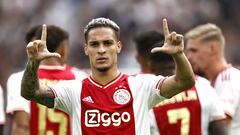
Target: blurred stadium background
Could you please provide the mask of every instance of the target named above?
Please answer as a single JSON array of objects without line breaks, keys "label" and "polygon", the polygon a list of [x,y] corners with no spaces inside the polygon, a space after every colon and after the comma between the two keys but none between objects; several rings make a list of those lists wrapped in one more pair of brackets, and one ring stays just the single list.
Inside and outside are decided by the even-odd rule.
[{"label": "blurred stadium background", "polygon": [[240,65],[240,53],[238,52],[240,49],[239,42],[240,44],[240,1],[238,0],[0,0],[0,83],[3,87],[5,89],[7,78],[11,73],[24,69],[26,62],[26,55],[24,37],[27,30],[34,25],[46,23],[60,26],[65,29],[70,33],[70,40],[71,40],[69,63],[77,67],[87,69],[89,68],[88,60],[83,51],[84,40],[83,35],[83,29],[87,22],[96,17],[107,17],[117,22],[121,28],[121,39],[124,45],[124,49],[119,58],[120,68],[133,70],[138,69],[138,65],[135,60],[135,49],[132,41],[133,35],[142,30],[150,29],[157,29],[161,30],[162,26],[162,18],[166,17],[168,20],[170,30],[175,30],[179,33],[184,33],[191,28],[199,24],[209,22],[215,23],[222,28],[223,32],[226,37],[227,44],[226,47],[226,55],[228,60],[234,65]]}]

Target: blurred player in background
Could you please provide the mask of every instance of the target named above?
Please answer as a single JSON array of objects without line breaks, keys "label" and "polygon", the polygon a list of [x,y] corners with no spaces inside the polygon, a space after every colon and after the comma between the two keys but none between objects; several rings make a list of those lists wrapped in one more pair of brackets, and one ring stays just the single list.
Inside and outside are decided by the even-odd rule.
[{"label": "blurred player in background", "polygon": [[[53,110],[41,105],[34,102],[30,102],[20,96],[20,85],[23,72],[21,72],[12,75],[9,79],[8,84],[9,99],[8,102],[7,112],[14,114],[14,119],[13,134],[17,135],[22,134],[26,135],[30,132],[30,135],[50,135],[48,134],[57,135],[71,135],[69,116],[65,113],[57,109]],[[48,32],[47,39],[48,45],[47,47],[50,52],[56,52],[61,55],[61,59],[55,58],[51,58],[43,60],[40,65],[38,71],[39,80],[42,85],[46,85],[55,84],[61,81],[66,80],[70,80],[77,79],[82,80],[88,75],[76,68],[70,66],[66,64],[67,54],[68,56],[69,40],[69,35],[66,31],[59,27],[52,25],[48,27]],[[42,27],[38,27],[38,29],[33,28],[29,32],[26,37],[27,41],[34,39],[39,39],[41,36]]]},{"label": "blurred player in background", "polygon": [[[206,135],[209,133],[212,135],[226,135],[227,131],[225,127],[224,120],[225,117],[223,109],[219,106],[221,106],[220,100],[208,81],[198,76],[195,77],[196,84],[192,88],[177,95],[158,104],[150,111],[151,127],[151,134],[154,135]],[[145,67],[141,69],[143,73],[149,73],[157,75],[162,74],[166,76],[171,76],[174,72],[174,62],[171,56],[160,52],[158,53],[152,54],[148,52],[153,48],[159,46],[159,47],[163,46],[164,42],[164,36],[160,32],[154,31],[147,31],[149,32],[144,32],[136,36],[135,41],[137,50],[137,54],[136,58],[140,65],[145,65]]]},{"label": "blurred player in background", "polygon": [[5,123],[5,119],[4,106],[4,98],[3,94],[4,96],[3,90],[1,84],[0,87],[0,135],[4,134],[3,133],[3,128]]},{"label": "blurred player in background", "polygon": [[[30,106],[29,101],[26,100],[20,96],[20,88],[21,80],[24,71],[19,71],[21,72],[14,73],[8,78],[7,85],[7,96],[6,115],[6,123],[4,127],[4,135],[10,135],[19,133],[20,134],[28,135],[29,131],[29,120]],[[25,41],[28,42],[29,42],[35,39],[35,34],[38,29],[41,29],[41,25],[37,25],[28,30],[27,34],[26,32]]]},{"label": "blurred player in background", "polygon": [[175,32],[169,33],[166,19],[163,23],[166,39],[163,47],[156,47],[151,51],[154,53],[161,51],[172,55],[176,63],[176,75],[167,77],[160,76],[141,74],[134,76],[130,76],[123,74],[118,70],[117,57],[121,51],[122,45],[120,41],[120,29],[118,25],[109,19],[103,18],[96,18],[89,22],[84,31],[86,44],[85,45],[85,54],[89,57],[92,73],[92,75],[82,81],[73,81],[51,86],[44,86],[39,84],[37,74],[38,66],[41,60],[50,57],[61,57],[56,53],[49,53],[46,47],[46,33],[46,27],[44,24],[41,40],[30,42],[27,47],[28,59],[29,60],[23,77],[21,88],[21,95],[27,99],[35,101],[52,108],[53,107],[61,109],[69,113],[72,117],[73,135],[95,135],[99,134],[128,135],[150,135],[148,111],[157,101],[163,100],[191,87],[195,83],[193,72],[189,63],[183,52],[183,36]]},{"label": "blurred player in background", "polygon": [[225,39],[223,34],[220,28],[214,24],[208,23],[206,24],[200,25],[192,29],[186,33],[187,44],[186,48],[188,57],[191,63],[193,68],[196,73],[202,75],[208,79],[211,83],[211,84],[215,89],[223,104],[222,105],[227,116],[228,122],[230,125],[230,135],[239,135],[240,133],[240,75],[240,71],[227,62],[224,53],[225,43]]}]

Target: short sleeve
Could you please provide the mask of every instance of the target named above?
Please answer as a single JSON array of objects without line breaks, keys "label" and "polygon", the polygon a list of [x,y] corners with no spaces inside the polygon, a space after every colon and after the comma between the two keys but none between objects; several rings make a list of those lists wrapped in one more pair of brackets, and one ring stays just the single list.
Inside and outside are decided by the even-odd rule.
[{"label": "short sleeve", "polygon": [[[226,118],[222,105],[222,103],[220,100],[220,99],[217,94],[215,89],[210,85],[210,82],[205,79],[201,77],[197,77],[196,84],[195,82],[195,86],[197,89],[198,93],[201,103],[202,110],[203,116],[202,114],[203,119],[207,121],[211,121],[220,120]],[[203,114],[207,114],[208,115],[205,115]]]},{"label": "short sleeve", "polygon": [[[166,98],[160,95],[160,90],[159,90],[163,81],[165,80],[165,77],[161,76],[157,76],[150,74],[141,74],[134,76],[134,82],[129,81],[131,82],[129,84],[131,85],[133,90],[137,90],[132,92],[134,93],[136,92],[138,96],[144,98],[144,99],[147,98],[148,107],[149,109],[153,107],[155,105],[161,101],[165,100]],[[130,78],[129,80],[131,80]]]},{"label": "short sleeve", "polygon": [[72,70],[72,71],[74,74],[76,78],[74,79],[81,80],[82,80],[88,77],[88,74],[85,72],[77,68],[73,67]]},{"label": "short sleeve", "polygon": [[223,108],[221,104],[222,104],[214,89],[213,88],[209,90],[211,95],[212,95],[211,97],[212,103],[211,101],[211,106],[210,108],[211,110],[210,113],[211,111],[210,116],[210,121],[213,121],[222,119],[226,118]]},{"label": "short sleeve", "polygon": [[24,111],[28,113],[30,112],[30,102],[22,97],[20,94],[21,90],[21,81],[23,74],[23,72],[17,72],[19,73],[12,74],[9,78],[7,82],[7,98],[6,113],[10,113],[10,114],[15,112],[16,111]]},{"label": "short sleeve", "polygon": [[222,83],[220,87],[220,91],[219,89],[216,89],[217,92],[223,105],[223,106],[225,113],[232,117],[235,115],[236,111],[239,106],[240,91],[240,87],[239,89],[238,84],[240,82],[234,82],[232,79],[231,81],[227,81],[223,82]]},{"label": "short sleeve", "polygon": [[5,119],[4,106],[3,92],[3,90],[1,86],[0,87],[0,124],[1,124],[5,123]]},{"label": "short sleeve", "polygon": [[72,115],[74,107],[80,103],[80,99],[81,87],[81,81],[77,80],[72,80],[68,81],[63,81],[58,83],[58,84],[50,86],[55,96],[54,103],[54,108],[59,109],[69,114],[70,115]]}]

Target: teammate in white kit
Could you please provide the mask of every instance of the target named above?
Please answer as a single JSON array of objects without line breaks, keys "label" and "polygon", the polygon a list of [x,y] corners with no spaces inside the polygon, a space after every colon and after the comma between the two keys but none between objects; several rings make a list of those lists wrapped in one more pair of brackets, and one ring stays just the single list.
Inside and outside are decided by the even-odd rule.
[{"label": "teammate in white kit", "polygon": [[[220,105],[220,101],[216,93],[207,80],[198,76],[197,75],[195,79],[196,83],[192,88],[181,93],[156,105],[150,112],[151,128],[151,135],[184,135],[206,135],[209,133],[213,135],[227,135],[227,129],[223,127],[225,127],[225,115],[223,109]],[[141,66],[142,73],[151,73],[157,75],[161,74],[167,76],[172,75],[174,71],[174,64],[173,59],[169,55],[162,53],[158,53],[152,54],[148,52],[153,48],[157,46],[162,47],[164,40],[164,36],[160,32],[156,31],[146,31],[148,32],[143,32],[135,37],[135,41],[137,50],[137,54],[136,56],[137,60]]]},{"label": "teammate in white kit", "polygon": [[[6,114],[6,126],[4,126],[4,134],[9,135],[9,134],[13,135],[18,134],[25,134],[27,135],[29,131],[29,118],[30,106],[29,101],[20,96],[21,81],[24,71],[24,70],[17,72],[10,75],[7,81],[7,90],[6,88],[7,95]],[[41,28],[41,25],[37,25],[35,26],[30,28],[27,32],[25,36],[25,42],[27,43],[33,40],[34,40],[36,31]]]},{"label": "teammate in white kit", "polygon": [[220,28],[214,24],[207,24],[199,25],[191,30],[186,34],[187,44],[186,51],[187,49],[187,55],[192,65],[195,72],[207,78],[211,83],[211,84],[215,89],[223,104],[222,105],[227,116],[228,122],[230,125],[229,130],[231,135],[239,135],[240,133],[240,82],[239,84],[240,76],[240,71],[229,64],[226,60],[224,54],[225,43],[225,39],[222,32]]},{"label": "teammate in white kit", "polygon": [[[21,82],[23,75],[23,71],[15,73],[10,76],[7,83],[8,96],[7,113],[14,115],[13,122],[13,128],[11,134],[16,135],[22,134],[27,135],[27,134],[34,135],[50,134],[61,135],[69,135],[71,134],[69,118],[67,114],[59,110],[48,109],[44,106],[37,104],[34,102],[30,102],[20,96]],[[49,84],[54,84],[59,82],[63,80],[83,79],[88,76],[86,73],[76,68],[66,64],[67,53],[69,44],[68,43],[69,35],[66,31],[59,27],[52,25],[48,27],[48,34],[47,41],[49,41],[48,48],[51,52],[58,52],[62,55],[61,59],[46,59],[43,61],[41,63],[38,70],[38,75],[40,79],[40,83],[44,85]],[[37,26],[30,29],[26,36],[26,40],[32,40],[32,38],[41,39],[41,26]]]},{"label": "teammate in white kit", "polygon": [[4,106],[4,98],[3,94],[4,96],[3,90],[0,84],[0,133],[1,135],[3,131],[3,127],[5,123],[5,119]]},{"label": "teammate in white kit", "polygon": [[161,51],[169,54],[174,58],[176,65],[176,74],[172,76],[168,77],[141,74],[134,76],[128,76],[119,72],[117,65],[117,56],[123,46],[119,40],[120,29],[116,23],[106,18],[99,18],[91,20],[84,30],[86,44],[85,45],[85,53],[89,58],[92,71],[92,75],[82,81],[66,81],[66,83],[53,86],[43,86],[38,83],[37,71],[40,61],[46,58],[53,57],[61,57],[56,53],[50,53],[46,47],[46,25],[43,25],[42,40],[37,40],[29,43],[27,47],[28,59],[29,60],[23,77],[21,88],[21,95],[27,99],[38,102],[51,108],[54,107],[64,110],[72,116],[73,135],[103,135],[150,135],[149,125],[148,112],[151,107],[160,101],[173,96],[182,91],[192,87],[195,84],[193,72],[189,63],[183,52],[184,47],[183,42],[183,36],[175,32],[169,33],[167,22],[164,18],[163,23],[163,27],[166,39],[163,48],[157,47],[152,50],[153,54]]}]

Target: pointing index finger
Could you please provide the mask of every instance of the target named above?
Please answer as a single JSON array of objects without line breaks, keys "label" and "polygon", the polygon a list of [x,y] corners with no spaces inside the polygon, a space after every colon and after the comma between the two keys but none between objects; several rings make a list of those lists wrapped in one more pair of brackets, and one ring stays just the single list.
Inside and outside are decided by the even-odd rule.
[{"label": "pointing index finger", "polygon": [[168,27],[167,20],[165,17],[163,20],[163,29],[164,35],[166,38],[169,34],[169,30]]},{"label": "pointing index finger", "polygon": [[42,26],[42,30],[41,41],[42,41],[46,42],[47,36],[47,28],[46,24],[43,24]]}]

